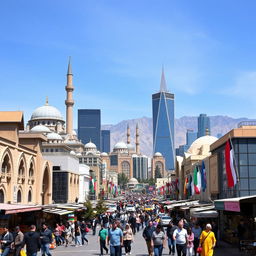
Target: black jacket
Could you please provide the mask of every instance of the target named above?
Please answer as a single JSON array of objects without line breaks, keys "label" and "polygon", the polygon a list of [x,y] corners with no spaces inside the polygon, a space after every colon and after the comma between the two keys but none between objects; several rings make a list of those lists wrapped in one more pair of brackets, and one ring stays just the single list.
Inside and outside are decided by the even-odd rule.
[{"label": "black jacket", "polygon": [[13,234],[9,232],[6,236],[6,233],[5,233],[2,235],[0,240],[3,240],[4,242],[3,244],[2,242],[2,247],[5,248],[10,248],[11,244],[14,240],[13,238]]},{"label": "black jacket", "polygon": [[30,255],[34,253],[35,253],[40,250],[41,246],[40,240],[40,236],[38,232],[31,231],[27,233],[26,233],[24,237],[24,245],[26,245],[26,249],[28,254]]},{"label": "black jacket", "polygon": [[144,239],[147,241],[151,240],[152,238],[153,232],[155,231],[155,227],[153,226],[151,227],[147,226],[144,230],[142,236],[143,234]]},{"label": "black jacket", "polygon": [[178,227],[174,225],[173,227],[168,227],[170,226],[167,227],[166,232],[168,238],[173,239],[173,234],[174,232],[177,228]]},{"label": "black jacket", "polygon": [[42,244],[47,244],[52,243],[52,234],[51,230],[47,229],[45,230],[43,230],[40,234],[41,238],[42,236],[41,241]]}]

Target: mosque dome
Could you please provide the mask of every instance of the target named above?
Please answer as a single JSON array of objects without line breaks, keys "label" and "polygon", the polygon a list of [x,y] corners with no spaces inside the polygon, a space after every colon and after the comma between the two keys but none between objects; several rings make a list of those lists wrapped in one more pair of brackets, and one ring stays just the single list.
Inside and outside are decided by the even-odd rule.
[{"label": "mosque dome", "polygon": [[73,155],[77,155],[76,154],[73,150],[69,152],[71,153],[69,154]]},{"label": "mosque dome", "polygon": [[156,157],[162,157],[162,154],[159,152],[157,152],[153,155]]},{"label": "mosque dome", "polygon": [[138,180],[135,178],[131,178],[128,182],[128,184],[133,184],[136,185],[134,184],[139,184]]},{"label": "mosque dome", "polygon": [[47,139],[50,140],[63,140],[63,139],[59,134],[52,132],[48,134],[47,135]]},{"label": "mosque dome", "polygon": [[90,143],[89,141],[86,145],[85,143],[85,148],[90,149],[97,149],[96,145],[90,141]]},{"label": "mosque dome", "polygon": [[103,152],[102,151],[101,156],[107,156],[109,155],[105,152]]},{"label": "mosque dome", "polygon": [[82,156],[82,154],[80,152],[76,154],[78,157]]},{"label": "mosque dome", "polygon": [[36,108],[32,114],[31,119],[32,120],[36,120],[47,119],[62,120],[63,122],[63,118],[59,110],[56,108],[47,104],[46,105]]},{"label": "mosque dome", "polygon": [[205,155],[209,153],[210,149],[210,145],[214,143],[214,142],[218,140],[219,139],[213,136],[206,135],[206,136],[199,137],[198,139],[194,141],[190,147],[187,152],[188,153],[192,155]]},{"label": "mosque dome", "polygon": [[114,147],[115,150],[124,149],[128,149],[127,145],[123,142],[118,142]]},{"label": "mosque dome", "polygon": [[49,128],[43,125],[39,125],[35,126],[29,131],[34,132],[49,133],[51,132]]}]

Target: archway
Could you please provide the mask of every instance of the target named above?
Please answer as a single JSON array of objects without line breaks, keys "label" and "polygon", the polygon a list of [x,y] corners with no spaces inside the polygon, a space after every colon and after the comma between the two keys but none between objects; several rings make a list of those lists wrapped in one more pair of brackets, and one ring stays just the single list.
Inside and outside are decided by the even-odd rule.
[{"label": "archway", "polygon": [[31,190],[29,190],[28,195],[28,201],[29,203],[32,202],[32,194]]},{"label": "archway", "polygon": [[3,189],[0,189],[0,203],[4,203],[5,202],[4,193]]},{"label": "archway", "polygon": [[[155,173],[155,176],[159,176],[160,175],[162,177],[164,177],[164,167],[162,162],[158,161],[157,161],[155,165],[155,171],[154,169]],[[160,173],[156,173],[156,171],[158,172]]]},{"label": "archway", "polygon": [[2,173],[6,173],[6,174],[11,172],[11,160],[9,154],[7,153],[4,157],[1,168]]},{"label": "archway", "polygon": [[22,194],[20,188],[17,193],[17,203],[21,203],[22,201]]},{"label": "archway", "polygon": [[49,168],[47,165],[44,170],[43,180],[42,185],[42,194],[41,192],[42,198],[42,205],[47,204],[49,204],[49,200],[50,186],[50,181]]}]

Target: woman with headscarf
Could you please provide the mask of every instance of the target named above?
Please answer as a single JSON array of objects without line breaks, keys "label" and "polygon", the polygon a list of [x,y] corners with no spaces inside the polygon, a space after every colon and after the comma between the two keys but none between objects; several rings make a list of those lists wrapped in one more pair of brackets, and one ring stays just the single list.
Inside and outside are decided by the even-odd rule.
[{"label": "woman with headscarf", "polygon": [[202,233],[200,237],[200,242],[199,247],[203,248],[202,249],[201,256],[213,256],[213,250],[216,244],[216,240],[215,236],[213,231],[212,233],[212,228],[211,224],[207,224],[206,227],[206,228]]},{"label": "woman with headscarf", "polygon": [[125,228],[123,232],[123,234],[124,246],[126,255],[131,254],[131,244],[133,240],[134,236],[133,238],[133,232],[129,224],[126,224]]}]

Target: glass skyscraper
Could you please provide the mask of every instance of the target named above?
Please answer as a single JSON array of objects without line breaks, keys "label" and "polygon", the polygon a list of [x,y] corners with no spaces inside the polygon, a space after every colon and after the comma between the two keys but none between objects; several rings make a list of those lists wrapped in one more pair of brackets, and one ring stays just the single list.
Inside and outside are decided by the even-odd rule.
[{"label": "glass skyscraper", "polygon": [[79,109],[78,112],[78,138],[85,144],[91,141],[92,142],[96,145],[97,149],[100,150],[101,148],[101,111],[98,109]]},{"label": "glass skyscraper", "polygon": [[166,170],[175,170],[175,159],[174,136],[174,94],[169,93],[167,90],[164,72],[162,69],[161,83],[160,88],[160,92],[156,93],[152,95],[152,100],[153,122],[153,153],[160,152],[164,156],[166,163]]},{"label": "glass skyscraper", "polygon": [[200,116],[198,118],[198,132],[197,136],[198,138],[206,135],[206,129],[208,129],[208,135],[210,135],[210,118],[205,114],[200,114]]},{"label": "glass skyscraper", "polygon": [[186,144],[188,147],[189,148],[193,142],[197,139],[197,132],[193,132],[195,131],[191,129],[187,129],[186,136]]},{"label": "glass skyscraper", "polygon": [[110,151],[110,130],[101,130],[101,152],[104,152],[109,153]]}]

